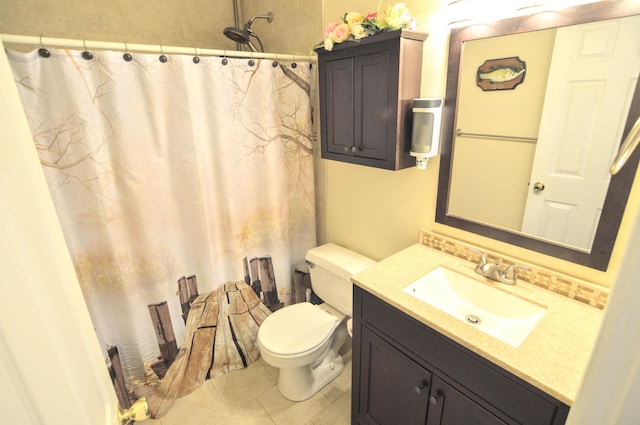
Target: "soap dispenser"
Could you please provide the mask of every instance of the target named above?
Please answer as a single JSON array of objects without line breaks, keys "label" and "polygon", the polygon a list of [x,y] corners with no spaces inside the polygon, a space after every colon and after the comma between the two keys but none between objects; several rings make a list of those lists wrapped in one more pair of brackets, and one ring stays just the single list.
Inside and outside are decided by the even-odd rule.
[{"label": "soap dispenser", "polygon": [[412,141],[410,155],[416,157],[416,166],[420,169],[427,169],[428,158],[433,157],[438,155],[439,149],[443,99],[439,98],[418,98],[413,100],[413,109]]}]

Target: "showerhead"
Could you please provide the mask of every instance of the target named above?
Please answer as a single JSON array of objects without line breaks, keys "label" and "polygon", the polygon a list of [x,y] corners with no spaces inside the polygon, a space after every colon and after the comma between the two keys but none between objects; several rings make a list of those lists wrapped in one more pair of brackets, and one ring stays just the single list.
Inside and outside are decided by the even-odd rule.
[{"label": "showerhead", "polygon": [[[240,29],[236,27],[228,27],[223,30],[224,35],[237,43],[244,44],[248,46],[251,51],[256,52],[262,52],[263,50],[262,44],[259,38],[249,29],[245,25],[245,29]],[[260,51],[250,39],[251,35],[257,39],[260,46]]]},{"label": "showerhead", "polygon": [[223,30],[224,35],[230,39],[236,42],[240,43],[245,44],[249,42],[249,33],[239,28],[235,27],[228,27]]},{"label": "showerhead", "polygon": [[[251,51],[258,52],[263,52],[263,46],[258,36],[251,30],[251,26],[256,19],[267,19],[270,24],[273,20],[273,15],[270,11],[267,15],[255,15],[246,23],[242,29],[235,27],[228,27],[223,30],[224,35],[234,42],[248,45]],[[258,41],[259,49],[252,42],[250,37],[254,37]]]}]

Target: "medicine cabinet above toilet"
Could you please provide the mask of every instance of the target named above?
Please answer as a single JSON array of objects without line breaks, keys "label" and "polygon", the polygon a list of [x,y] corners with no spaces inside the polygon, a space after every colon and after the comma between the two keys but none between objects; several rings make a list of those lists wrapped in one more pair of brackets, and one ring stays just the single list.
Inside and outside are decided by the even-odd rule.
[{"label": "medicine cabinet above toilet", "polygon": [[420,97],[423,43],[428,34],[405,30],[400,30],[381,33],[355,42],[347,42],[335,45],[330,52],[321,47],[317,49],[319,69],[320,92],[321,140],[321,158],[392,170],[397,170],[416,165],[415,158],[410,157],[411,139],[411,110],[414,98]]}]

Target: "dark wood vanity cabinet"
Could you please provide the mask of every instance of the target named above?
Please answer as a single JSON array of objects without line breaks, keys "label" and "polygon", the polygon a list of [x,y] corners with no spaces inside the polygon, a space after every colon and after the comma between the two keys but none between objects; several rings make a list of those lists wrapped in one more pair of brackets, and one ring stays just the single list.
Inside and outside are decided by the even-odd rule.
[{"label": "dark wood vanity cabinet", "polygon": [[426,38],[426,34],[403,30],[397,30],[368,37],[356,42],[347,42],[335,45],[332,51],[317,48],[319,71],[321,133],[321,154],[322,158],[387,169],[396,170],[415,165],[415,158],[410,157],[411,135],[411,110],[413,99],[420,96],[420,88],[423,42]]},{"label": "dark wood vanity cabinet", "polygon": [[352,424],[383,425],[419,424],[430,425],[560,425],[565,423],[569,407],[510,373],[456,343],[358,287],[354,287],[354,316],[352,414]]}]

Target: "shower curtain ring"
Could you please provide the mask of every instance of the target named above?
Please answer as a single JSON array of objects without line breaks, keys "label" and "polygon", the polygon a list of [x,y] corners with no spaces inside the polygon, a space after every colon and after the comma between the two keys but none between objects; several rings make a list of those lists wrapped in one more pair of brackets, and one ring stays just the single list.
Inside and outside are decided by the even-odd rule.
[{"label": "shower curtain ring", "polygon": [[250,55],[250,59],[249,59],[248,64],[251,68],[252,67],[255,65],[255,61],[253,59],[253,53],[255,52],[251,51]]},{"label": "shower curtain ring", "polygon": [[41,47],[38,51],[38,53],[41,57],[45,58],[49,58],[51,55],[50,51],[44,47],[43,41],[42,40],[43,36],[41,34],[40,37],[40,43]]},{"label": "shower curtain ring", "polygon": [[278,66],[278,55],[279,54],[275,53],[275,58],[273,62],[272,63],[272,67],[274,67],[274,68]]},{"label": "shower curtain ring", "polygon": [[295,54],[293,54],[292,57],[293,62],[291,64],[291,68],[295,69],[296,67],[297,69],[297,66]]},{"label": "shower curtain ring", "polygon": [[227,65],[228,63],[228,59],[226,58],[227,54],[227,51],[225,50],[224,49],[223,54],[222,65]]},{"label": "shower curtain ring", "polygon": [[160,48],[161,54],[159,57],[159,61],[162,63],[166,63],[168,59],[166,55],[164,54],[162,42],[160,44]]},{"label": "shower curtain ring", "polygon": [[86,44],[86,40],[83,39],[83,43],[84,51],[82,52],[82,56],[85,60],[89,60],[93,59],[93,54],[89,51],[88,50]]},{"label": "shower curtain ring", "polygon": [[132,60],[132,56],[128,51],[128,46],[126,41],[124,41],[125,49],[125,53],[123,54],[123,58],[126,62],[130,62]]},{"label": "shower curtain ring", "polygon": [[200,63],[200,58],[198,52],[198,48],[196,47],[194,47],[195,56],[193,58],[193,63],[196,64]]}]

